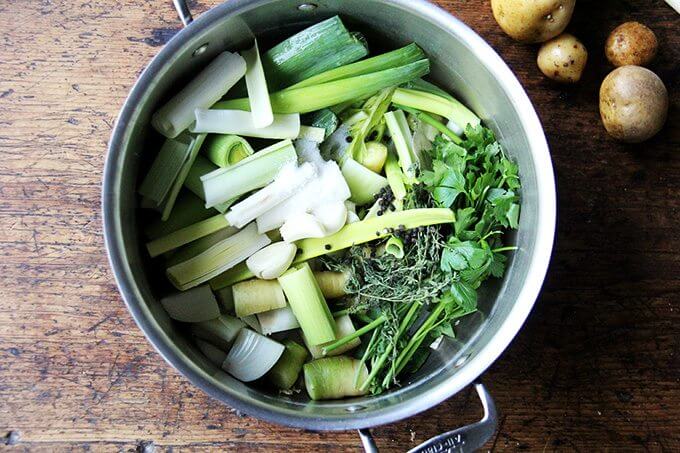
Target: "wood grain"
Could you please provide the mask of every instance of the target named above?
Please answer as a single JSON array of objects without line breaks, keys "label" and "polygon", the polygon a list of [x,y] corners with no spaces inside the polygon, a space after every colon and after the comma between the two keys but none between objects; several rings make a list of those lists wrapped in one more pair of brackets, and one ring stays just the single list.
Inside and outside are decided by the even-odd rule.
[{"label": "wood grain", "polygon": [[[358,451],[356,433],[323,434],[283,428],[240,415],[207,397],[162,361],[137,328],[120,300],[106,261],[101,233],[100,182],[107,141],[118,110],[140,70],[181,27],[168,0],[5,0],[0,3],[0,437],[7,433],[8,451],[152,451],[154,447],[165,450],[290,451]],[[515,342],[485,376],[502,414],[500,430],[487,449],[503,451],[680,451],[680,91],[680,18],[660,0],[580,0],[571,29],[588,47],[591,56],[585,81],[567,89],[543,79],[535,65],[536,47],[513,44],[494,23],[487,0],[451,0],[438,2],[482,34],[512,67],[535,103],[549,137],[559,183],[560,218],[557,246],[549,277],[538,305]],[[658,35],[662,52],[653,67],[671,90],[671,116],[664,132],[647,144],[624,147],[612,141],[601,126],[597,106],[598,85],[609,70],[601,50],[609,29],[631,18],[647,23]],[[374,430],[382,451],[404,451],[431,436],[474,420],[480,412],[474,396],[468,389],[433,410],[404,422]],[[215,0],[192,1],[192,9],[198,14],[219,3]]]}]

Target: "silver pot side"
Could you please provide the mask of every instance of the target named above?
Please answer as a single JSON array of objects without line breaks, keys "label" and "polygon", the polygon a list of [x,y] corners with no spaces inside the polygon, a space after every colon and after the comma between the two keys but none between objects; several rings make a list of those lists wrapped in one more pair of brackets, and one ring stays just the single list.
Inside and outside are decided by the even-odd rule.
[{"label": "silver pot side", "polygon": [[[299,8],[299,0],[231,0],[207,12],[175,36],[143,72],[124,105],[111,138],[103,182],[103,220],[107,250],[116,281],[134,319],[160,354],[189,380],[215,398],[243,412],[274,423],[316,430],[341,430],[370,427],[393,422],[431,408],[469,385],[495,361],[521,328],[538,295],[548,267],[554,240],[556,213],[555,181],[549,151],[540,122],[526,93],[505,63],[476,33],[443,10],[423,0],[323,0],[314,2],[317,8]],[[464,100],[495,132],[511,156],[519,163],[523,184],[521,225],[513,240],[520,249],[512,256],[505,279],[481,295],[480,314],[465,319],[458,328],[459,340],[444,343],[408,385],[384,395],[333,402],[315,402],[272,395],[239,382],[209,364],[165,314],[158,299],[170,289],[149,263],[139,232],[139,211],[135,192],[139,171],[149,159],[149,151],[160,144],[149,127],[150,116],[169,93],[223,50],[243,48],[255,36],[264,39],[272,35],[284,35],[338,13],[352,26],[368,35],[369,42],[393,47],[416,41],[433,60],[432,79]]]}]

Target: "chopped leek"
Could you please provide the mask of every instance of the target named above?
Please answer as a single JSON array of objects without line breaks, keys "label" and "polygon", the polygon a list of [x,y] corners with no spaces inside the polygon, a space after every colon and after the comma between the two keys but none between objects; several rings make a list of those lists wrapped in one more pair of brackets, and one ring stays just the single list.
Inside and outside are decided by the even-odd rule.
[{"label": "chopped leek", "polygon": [[418,162],[414,152],[413,139],[404,111],[398,110],[393,112],[388,112],[385,116],[386,123],[389,130],[396,149],[397,154],[399,158],[399,163],[406,178],[406,182],[413,182],[416,174],[416,169]]},{"label": "chopped leek", "polygon": [[365,205],[374,200],[375,195],[388,185],[387,179],[363,166],[352,158],[348,158],[342,165],[342,173],[350,188],[352,194],[351,201],[355,203],[359,206]]},{"label": "chopped leek", "polygon": [[285,350],[276,365],[268,372],[266,377],[273,385],[282,390],[288,390],[295,384],[301,371],[308,354],[304,347],[291,340],[284,340]]},{"label": "chopped leek", "polygon": [[[401,84],[428,74],[430,70],[429,60],[425,59],[403,66],[354,77],[302,88],[288,89],[274,93],[270,95],[273,111],[278,114],[307,113],[333,106],[349,100],[354,100],[371,95],[383,89]],[[219,102],[212,108],[230,110],[250,110],[249,100],[246,98]]]},{"label": "chopped leek", "polygon": [[218,243],[230,237],[239,232],[238,228],[232,227],[227,227],[201,238],[196,240],[177,250],[169,253],[165,263],[167,267],[171,267],[175,265],[193,258],[207,250]]},{"label": "chopped leek", "polygon": [[[340,231],[334,235],[324,238],[313,238],[302,240],[297,243],[299,251],[293,264],[299,264],[324,255],[346,249],[350,247],[390,236],[392,230],[402,227],[407,230],[418,228],[424,226],[453,223],[456,218],[453,210],[442,208],[432,208],[428,209],[416,209],[391,213],[347,225]],[[214,279],[210,283],[213,290],[218,290],[253,277],[253,276],[244,264],[236,267]]]},{"label": "chopped leek", "polygon": [[243,52],[242,55],[246,62],[247,70],[245,74],[249,98],[252,106],[252,118],[254,126],[259,129],[269,127],[274,121],[274,117],[269,99],[269,93],[260,55],[258,44],[256,40],[253,48]]},{"label": "chopped leek", "polygon": [[251,382],[260,378],[273,368],[285,350],[284,346],[266,337],[256,333],[248,329],[242,329],[235,341],[227,357],[221,367],[230,374],[243,382]]},{"label": "chopped leek", "polygon": [[171,267],[167,269],[167,274],[172,283],[180,290],[186,290],[205,282],[244,261],[254,253],[271,243],[270,239],[265,235],[258,234],[255,224],[251,224],[240,232],[219,243],[197,256],[189,260]]},{"label": "chopped leek", "polygon": [[258,318],[264,335],[269,335],[290,330],[299,328],[300,325],[292,310],[288,305],[286,307],[257,314]]},{"label": "chopped leek", "polygon": [[233,292],[231,287],[227,287],[222,289],[221,289],[214,292],[220,306],[221,312],[225,314],[234,314],[235,311],[234,308]]},{"label": "chopped leek", "polygon": [[332,111],[328,109],[323,109],[306,115],[303,119],[303,124],[310,124],[314,127],[325,129],[325,139],[335,132],[339,125],[339,120],[336,114]]},{"label": "chopped leek", "polygon": [[210,343],[224,350],[228,350],[238,334],[245,325],[241,320],[227,315],[222,315],[217,318],[208,321],[192,324],[190,328],[192,334],[197,337]]},{"label": "chopped leek", "polygon": [[292,162],[283,166],[283,167],[272,183],[239,203],[233,206],[226,216],[229,223],[239,228],[241,228],[265,213],[291,197],[302,188],[317,175],[317,171],[316,166],[306,163],[300,166]]},{"label": "chopped leek", "polygon": [[154,202],[155,207],[160,207],[170,191],[182,167],[190,153],[191,138],[187,133],[175,139],[167,139],[161,148],[146,176],[140,186],[139,190],[139,194],[149,200]]},{"label": "chopped leek", "polygon": [[240,110],[226,110],[222,109],[216,110],[196,109],[196,122],[192,129],[193,133],[206,133],[229,134],[268,139],[293,139],[299,136],[300,130],[300,115],[295,113],[291,114],[275,114],[273,121],[269,126],[261,128],[255,124],[251,113]]},{"label": "chopped leek", "polygon": [[172,319],[183,322],[199,322],[211,320],[220,316],[220,311],[216,300],[209,286],[205,285],[184,292],[178,293],[161,299],[161,304]]},{"label": "chopped leek", "polygon": [[[313,345],[308,343],[304,334],[303,335],[303,339],[313,358],[316,359],[326,356],[337,356],[349,351],[357,347],[361,344],[361,340],[358,338],[354,338],[342,346],[324,355],[323,347],[327,345],[333,343],[334,341],[321,345]],[[336,323],[335,332],[336,339],[341,339],[347,336],[354,334],[356,330],[349,315],[344,315],[334,319]]]},{"label": "chopped leek", "polygon": [[326,134],[326,130],[322,128],[309,126],[301,126],[299,135],[298,135],[297,139],[308,140],[317,143],[322,143],[325,139]]},{"label": "chopped leek", "polygon": [[417,44],[413,43],[412,44],[396,50],[327,71],[296,84],[289,88],[300,88],[368,74],[409,64],[427,58],[425,54]]},{"label": "chopped leek", "polygon": [[286,300],[282,288],[276,281],[255,280],[251,280],[235,284],[232,288],[234,304],[236,315],[240,318],[251,315],[265,312],[286,307]]},{"label": "chopped leek", "polygon": [[394,88],[389,88],[383,90],[366,101],[362,108],[367,114],[366,120],[350,128],[350,130],[353,140],[346,152],[348,156],[359,160],[358,158],[366,141],[369,137],[384,120],[384,115],[388,111],[394,90]]},{"label": "chopped leek", "polygon": [[343,297],[347,294],[347,285],[349,282],[349,274],[344,272],[315,272],[314,275],[316,280],[324,295],[328,299],[335,299]]},{"label": "chopped leek", "polygon": [[177,198],[192,167],[205,140],[206,136],[205,134],[199,134],[201,135],[194,136],[189,147],[189,152],[168,194],[163,202],[161,218],[164,222],[169,218],[173,210]]},{"label": "chopped leek", "polygon": [[309,265],[305,264],[290,270],[278,279],[281,286],[309,344],[316,345],[326,343],[335,339],[335,322],[317,282]]},{"label": "chopped leek", "polygon": [[227,93],[246,73],[246,62],[241,56],[228,52],[223,52],[208,65],[204,70],[157,112],[153,115],[152,123],[156,130],[167,137],[172,138],[176,137],[194,122],[194,111],[198,108],[209,108]]},{"label": "chopped leek", "polygon": [[389,185],[395,198],[395,206],[400,210],[403,205],[403,201],[407,193],[404,181],[404,175],[401,169],[397,158],[394,152],[389,152],[385,166],[385,171]]},{"label": "chopped leek", "polygon": [[188,191],[183,191],[177,199],[175,206],[170,217],[165,221],[158,219],[150,223],[144,227],[144,232],[146,237],[151,240],[157,239],[212,216],[218,213],[212,209],[206,210],[204,202],[192,193]]},{"label": "chopped leek", "polygon": [[312,26],[291,37],[272,48],[262,56],[263,63],[270,87],[283,88],[329,70],[360,60],[368,54],[368,49],[360,37],[347,31],[340,18],[336,16]]},{"label": "chopped leek", "polygon": [[220,367],[226,358],[228,354],[221,349],[203,340],[197,338],[195,341],[199,349],[208,359],[212,363],[216,366]]},{"label": "chopped leek", "polygon": [[252,155],[254,151],[250,144],[243,138],[236,135],[225,135],[217,134],[209,136],[204,145],[204,153],[210,161],[218,167],[223,168],[233,165]]},{"label": "chopped leek", "polygon": [[427,92],[400,88],[395,91],[393,98],[394,103],[410,108],[436,114],[447,118],[457,129],[453,131],[460,135],[464,131],[468,124],[474,127],[480,124],[481,119],[460,102],[452,98],[446,98]]},{"label": "chopped leek", "polygon": [[263,187],[272,182],[281,169],[287,162],[297,162],[297,155],[291,140],[285,140],[256,153],[233,166],[217,170],[201,177],[207,204],[210,207],[232,200],[246,193]]},{"label": "chopped leek", "polygon": [[147,249],[151,257],[156,257],[167,252],[175,249],[216,232],[229,226],[229,224],[223,215],[219,214],[215,216],[179,230],[166,236],[147,243]]},{"label": "chopped leek", "polygon": [[352,396],[358,396],[365,395],[367,391],[359,389],[354,382],[364,382],[368,377],[368,371],[366,365],[358,360],[344,356],[321,358],[305,364],[303,368],[304,372],[305,386],[310,398],[314,400],[337,399]]},{"label": "chopped leek", "polygon": [[278,242],[264,248],[250,257],[246,262],[248,268],[257,278],[267,280],[275,279],[279,277],[288,270],[294,259],[298,248],[293,244],[282,242]]}]

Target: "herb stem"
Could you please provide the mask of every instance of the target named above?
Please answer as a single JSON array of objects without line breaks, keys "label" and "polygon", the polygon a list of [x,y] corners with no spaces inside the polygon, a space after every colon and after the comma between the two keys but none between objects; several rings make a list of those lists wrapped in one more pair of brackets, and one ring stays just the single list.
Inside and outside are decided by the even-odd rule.
[{"label": "herb stem", "polygon": [[436,129],[441,133],[452,140],[456,144],[462,144],[462,139],[451,130],[443,124],[428,114],[424,112],[397,104],[394,105],[400,109],[417,117],[417,118],[425,123],[430,125]]},{"label": "herb stem", "polygon": [[507,246],[509,247],[505,247],[494,249],[491,251],[494,253],[500,253],[510,251],[514,251],[518,250],[518,247],[514,246]]},{"label": "herb stem", "polygon": [[388,319],[384,315],[371,323],[363,327],[355,332],[332,343],[322,348],[322,353],[324,356],[333,351],[347,344],[355,339],[360,337],[365,334],[375,329],[381,325]]}]

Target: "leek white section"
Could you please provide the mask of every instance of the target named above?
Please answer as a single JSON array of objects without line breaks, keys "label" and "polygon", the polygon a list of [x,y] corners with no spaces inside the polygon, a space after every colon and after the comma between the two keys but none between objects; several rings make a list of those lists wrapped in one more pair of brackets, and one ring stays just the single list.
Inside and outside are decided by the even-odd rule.
[{"label": "leek white section", "polygon": [[253,122],[254,126],[259,129],[269,127],[274,121],[274,117],[270,101],[267,83],[260,56],[258,44],[256,40],[254,47],[241,53],[246,62],[247,70],[245,75]]},{"label": "leek white section", "polygon": [[224,51],[181,91],[177,94],[152,117],[152,124],[156,130],[165,136],[171,138],[177,137],[180,133],[190,127],[195,118],[195,109],[200,108],[209,108],[223,97],[246,73],[246,62],[240,55]]},{"label": "leek white section", "polygon": [[251,224],[240,232],[215,245],[204,252],[189,260],[171,267],[167,270],[167,274],[172,283],[180,290],[186,290],[199,285],[205,282],[244,261],[253,254],[272,242],[266,235],[258,234],[255,224]]},{"label": "leek white section", "polygon": [[285,140],[260,151],[230,167],[219,169],[201,177],[202,184],[207,207],[212,207],[236,198],[246,193],[263,187],[273,181],[283,166],[290,162],[297,162],[297,155],[291,141]]},{"label": "leek white section", "polygon": [[291,308],[288,305],[287,307],[262,313],[257,315],[264,335],[269,335],[299,328],[300,325]]},{"label": "leek white section", "polygon": [[202,133],[228,134],[267,139],[296,139],[300,133],[300,114],[275,114],[273,121],[269,126],[261,128],[256,125],[250,112],[238,110],[219,110],[195,109],[196,124],[192,127],[191,132]]}]

